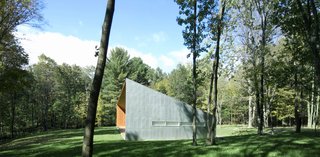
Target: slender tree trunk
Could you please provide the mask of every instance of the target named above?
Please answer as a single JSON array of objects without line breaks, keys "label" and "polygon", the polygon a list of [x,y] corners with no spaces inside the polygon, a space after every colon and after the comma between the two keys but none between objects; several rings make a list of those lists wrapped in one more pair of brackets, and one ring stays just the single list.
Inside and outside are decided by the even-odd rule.
[{"label": "slender tree trunk", "polygon": [[88,103],[88,108],[87,117],[85,121],[84,137],[83,139],[82,156],[85,157],[91,157],[93,153],[93,143],[94,129],[96,116],[97,104],[99,95],[105,67],[108,47],[109,41],[110,32],[112,23],[113,16],[115,3],[115,0],[108,0],[107,6],[105,14],[105,17],[102,28],[102,35],[100,43],[99,53],[98,60],[90,92],[90,95]]},{"label": "slender tree trunk", "polygon": [[[217,116],[218,118],[217,118],[218,123],[216,124],[221,125],[222,124],[222,117],[221,116],[222,113],[221,112],[222,111],[222,104],[224,103],[221,100],[220,103],[218,104]],[[220,104],[220,105],[219,105]]]},{"label": "slender tree trunk", "polygon": [[213,116],[212,125],[210,137],[210,145],[212,145],[216,144],[216,134],[217,120],[217,116],[218,98],[218,87],[217,89],[218,83],[218,72],[219,64],[220,40],[223,26],[222,25],[222,21],[224,17],[225,8],[226,4],[226,1],[222,1],[221,4],[218,20],[217,33],[217,40],[215,54],[214,69],[213,68],[214,72],[214,99]]},{"label": "slender tree trunk", "polygon": [[48,130],[48,114],[50,99],[50,88],[49,90],[50,83],[48,83],[48,76],[46,76],[46,81],[44,89],[44,95],[43,100],[44,104],[44,108],[43,123],[43,130],[46,131]]},{"label": "slender tree trunk", "polygon": [[[193,140],[192,145],[195,146],[197,145],[197,131],[196,112],[197,94],[197,81],[196,83],[197,78],[197,74],[196,70],[197,66],[196,63],[196,59],[198,54],[197,54],[196,50],[197,40],[196,42],[197,34],[197,16],[194,16],[194,25],[193,47],[193,53],[192,51],[193,57],[193,68],[192,72],[193,78],[192,76],[193,82],[193,110],[192,114],[193,118],[192,126],[193,130]],[[197,0],[194,0],[194,15],[197,15]]]},{"label": "slender tree trunk", "polygon": [[260,122],[258,128],[259,135],[263,134],[264,116],[264,108],[265,104],[264,91],[264,82],[265,64],[265,60],[266,42],[266,22],[265,15],[261,16],[262,34],[262,38],[261,45],[262,43],[261,56],[261,66],[260,83],[260,102],[261,100],[260,107],[260,112],[259,116],[261,120],[261,124]]},{"label": "slender tree trunk", "polygon": [[14,138],[14,131],[15,117],[16,103],[16,95],[15,91],[12,95],[11,106],[11,123],[10,128],[11,134],[11,138]]},{"label": "slender tree trunk", "polygon": [[46,96],[42,99],[44,99],[43,103],[44,101],[44,108],[42,120],[42,126],[44,131],[47,131],[47,122],[48,108],[48,97],[47,90],[45,90],[45,94]]},{"label": "slender tree trunk", "polygon": [[[210,85],[209,90],[209,94],[207,108],[207,127],[208,131],[207,136],[207,143],[210,143],[210,139],[211,141],[210,137],[212,128],[211,129],[212,118],[214,117],[210,116],[210,107],[212,103],[212,97],[213,85],[214,75],[214,71],[212,70],[211,74]],[[214,63],[213,61],[212,68],[213,70],[214,68]]]},{"label": "slender tree trunk", "polygon": [[[320,97],[318,94],[317,99],[317,101],[315,110],[314,125],[314,129],[316,133],[316,129],[319,122],[319,107],[320,101]],[[319,94],[319,91],[318,92]]]},{"label": "slender tree trunk", "polygon": [[319,93],[318,89],[319,91],[318,85],[319,87],[319,82],[315,82],[314,93],[313,92],[314,96],[313,94],[314,99],[312,107],[313,107],[312,122],[313,122],[312,125],[313,129],[316,125],[318,117],[319,105]]},{"label": "slender tree trunk", "polygon": [[254,112],[253,111],[252,101],[252,97],[253,96],[249,95],[249,99],[248,108],[249,109],[248,116],[248,128],[252,128],[253,127],[252,122],[253,124],[253,116]]},{"label": "slender tree trunk", "polygon": [[314,110],[314,101],[315,103],[314,98],[314,83],[312,83],[312,90],[309,101],[308,102],[307,107],[307,111],[308,121],[307,125],[309,128],[313,128],[313,121],[314,117],[312,116],[314,116],[313,112],[314,114],[313,108]]},{"label": "slender tree trunk", "polygon": [[312,83],[311,101],[312,102],[308,103],[307,109],[308,111],[308,127],[313,128],[315,123],[316,113],[317,96],[318,94],[317,90],[318,90],[316,83],[317,79],[316,81],[316,76],[314,76],[314,79]]},{"label": "slender tree trunk", "polygon": [[[253,78],[254,76],[254,83],[255,93],[256,109],[256,113],[257,119],[256,117],[257,122],[256,123],[258,126],[258,132],[257,130],[258,135],[261,135],[262,133],[262,129],[259,129],[262,123],[262,119],[260,115],[261,110],[260,101],[260,97],[259,84],[257,75],[258,75],[255,71]],[[256,63],[256,59],[255,61],[254,59],[253,64],[254,69],[257,69]]]},{"label": "slender tree trunk", "polygon": [[34,127],[34,104],[35,103],[31,102],[31,125],[33,129]]},{"label": "slender tree trunk", "polygon": [[294,105],[295,103],[294,107],[295,115],[296,133],[300,133],[301,131],[301,121],[299,109],[299,97],[298,99],[299,95],[298,86],[297,74],[296,72],[294,77],[295,91],[295,98]]},{"label": "slender tree trunk", "polygon": [[[264,109],[264,114],[263,112],[264,118],[264,125],[262,126],[267,127],[269,126],[269,111],[270,113],[269,108],[269,101],[267,100],[265,100]],[[267,95],[266,97],[268,97]]]},{"label": "slender tree trunk", "polygon": [[248,101],[248,128],[252,128],[253,127],[252,122],[253,124],[253,113],[254,115],[253,111],[252,100],[252,94],[251,96],[252,90],[250,84],[250,79],[248,82],[249,86],[248,87],[248,96],[249,94]]}]

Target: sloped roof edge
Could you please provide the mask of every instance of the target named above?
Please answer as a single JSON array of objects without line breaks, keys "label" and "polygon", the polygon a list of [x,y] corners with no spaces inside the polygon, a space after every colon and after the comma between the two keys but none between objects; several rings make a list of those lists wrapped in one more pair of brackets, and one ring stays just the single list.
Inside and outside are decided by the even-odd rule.
[{"label": "sloped roof edge", "polygon": [[[124,94],[125,96],[125,93],[127,81],[130,81],[137,85],[139,85],[149,89],[152,90],[152,91],[165,96],[170,98],[173,99],[178,102],[182,102],[183,104],[184,105],[192,107],[193,106],[189,104],[175,98],[167,95],[158,91],[155,90],[151,88],[141,84],[137,82],[127,78],[126,77],[125,82],[122,88],[121,94],[120,96],[117,105],[119,102],[119,101],[123,96]],[[201,110],[202,112],[207,113],[207,112],[197,107],[196,108],[197,110]],[[210,115],[212,115],[211,112]],[[124,108],[125,110],[125,105]]]}]

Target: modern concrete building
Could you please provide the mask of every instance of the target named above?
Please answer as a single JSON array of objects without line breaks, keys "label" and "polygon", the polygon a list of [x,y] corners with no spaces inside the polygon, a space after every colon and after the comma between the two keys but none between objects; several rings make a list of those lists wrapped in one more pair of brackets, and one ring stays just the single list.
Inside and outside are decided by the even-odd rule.
[{"label": "modern concrete building", "polygon": [[[116,111],[117,109],[116,125],[123,131],[125,140],[165,140],[188,139],[192,139],[192,107],[187,104],[161,93],[147,87],[126,78],[125,84],[123,86],[122,91],[117,104]],[[199,109],[196,110],[197,120],[197,138],[205,138],[207,133],[206,120],[206,113]]]}]

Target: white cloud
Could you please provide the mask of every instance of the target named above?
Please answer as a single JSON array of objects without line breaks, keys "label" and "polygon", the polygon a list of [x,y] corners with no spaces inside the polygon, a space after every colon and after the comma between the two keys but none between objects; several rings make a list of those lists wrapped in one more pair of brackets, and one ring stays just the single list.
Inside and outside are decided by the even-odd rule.
[{"label": "white cloud", "polygon": [[161,56],[160,56],[159,60],[161,61],[162,69],[165,71],[171,71],[176,65],[175,61],[171,58],[167,56],[163,55]]},{"label": "white cloud", "polygon": [[[38,62],[38,58],[42,53],[49,57],[53,59],[59,64],[65,63],[70,64],[74,64],[82,66],[96,65],[97,61],[97,57],[94,57],[95,51],[95,46],[100,44],[98,41],[83,40],[78,38],[74,36],[68,36],[60,33],[54,32],[45,32],[27,27],[20,27],[18,32],[15,34],[21,39],[21,43],[25,50],[29,55],[29,64],[34,64]],[[191,58],[187,59],[186,57],[189,52],[186,48],[166,53],[163,53],[159,56],[155,54],[142,52],[135,48],[128,47],[123,45],[117,45],[118,47],[122,47],[127,50],[131,57],[139,57],[147,64],[153,68],[161,67],[165,72],[169,72],[176,67],[176,65],[180,63],[185,64],[191,61]],[[115,47],[111,45],[108,50],[110,50]]]},{"label": "white cloud", "polygon": [[42,54],[42,53],[49,57],[53,59],[59,64],[66,63],[71,64],[75,64],[81,66],[96,65],[97,59],[94,55],[95,51],[95,46],[100,44],[97,41],[83,40],[73,36],[67,36],[60,33],[50,32],[43,32],[28,28],[23,27],[16,33],[18,37],[22,38],[21,43],[27,53],[29,54],[30,64],[34,64],[38,62],[38,56]]},{"label": "white cloud", "polygon": [[170,52],[169,55],[172,58],[176,59],[176,63],[186,64],[192,61],[190,56],[188,59],[187,56],[190,52],[191,51],[186,48],[184,48],[176,51],[174,51]]},{"label": "white cloud", "polygon": [[141,51],[134,49],[136,48],[130,48],[126,46],[122,45],[116,45],[118,46],[111,47],[110,50],[115,47],[121,47],[127,50],[131,58],[134,57],[140,57],[143,61],[143,62],[147,64],[153,68],[155,68],[159,67],[158,61],[156,56],[150,53],[146,53],[140,52]]},{"label": "white cloud", "polygon": [[191,58],[187,58],[187,54],[189,53],[189,50],[185,48],[167,53],[168,54],[163,54],[160,56],[150,53],[145,53],[138,50],[134,48],[130,48],[126,46],[122,45],[118,45],[110,48],[110,50],[115,47],[121,47],[127,50],[131,58],[134,57],[140,57],[143,61],[145,63],[154,68],[160,67],[164,72],[171,72],[179,63],[182,64],[186,64],[191,62]]}]

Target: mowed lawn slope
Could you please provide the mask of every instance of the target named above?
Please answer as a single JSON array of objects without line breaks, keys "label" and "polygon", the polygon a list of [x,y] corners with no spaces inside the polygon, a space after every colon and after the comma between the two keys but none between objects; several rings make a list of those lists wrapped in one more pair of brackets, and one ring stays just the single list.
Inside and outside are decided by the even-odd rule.
[{"label": "mowed lawn slope", "polygon": [[[94,156],[155,156],[224,156],[222,157],[233,156],[237,157],[246,156],[279,156],[298,157],[320,156],[320,137],[315,135],[313,130],[304,129],[302,134],[298,134],[294,133],[292,128],[277,128],[275,135],[271,135],[267,134],[262,136],[255,135],[255,129],[247,129],[242,127],[228,126],[223,126],[218,128],[218,135],[220,136],[218,140],[218,145],[212,146],[204,146],[204,140],[199,140],[199,146],[195,147],[191,146],[191,140],[167,141],[123,141],[115,127],[102,127],[95,130]],[[83,129],[75,129],[71,130],[66,130],[52,131],[37,134],[0,143],[0,156],[8,157],[13,156],[42,156],[46,157],[55,156],[59,157],[64,156],[80,156],[82,147]]]}]

